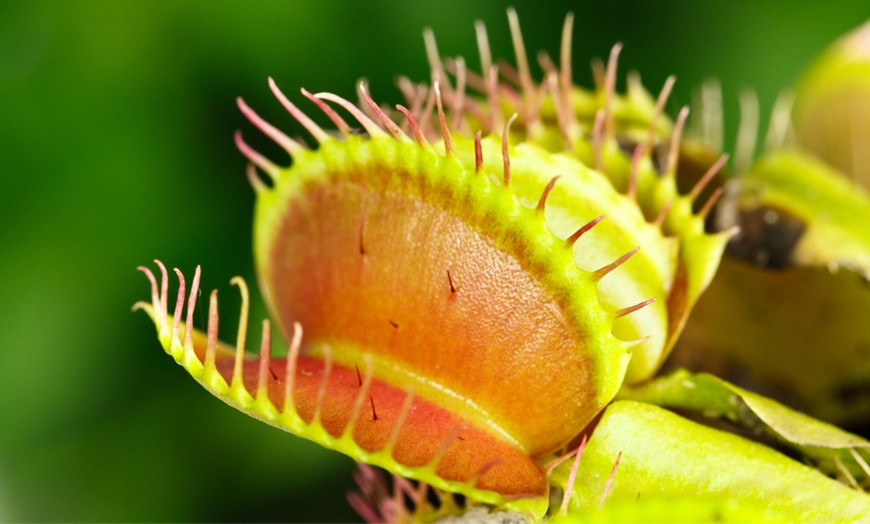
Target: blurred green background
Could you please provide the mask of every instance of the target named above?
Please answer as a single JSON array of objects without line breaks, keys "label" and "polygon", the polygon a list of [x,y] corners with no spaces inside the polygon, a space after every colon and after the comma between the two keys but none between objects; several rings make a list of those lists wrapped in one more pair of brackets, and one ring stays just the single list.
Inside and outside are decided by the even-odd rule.
[{"label": "blurred green background", "polygon": [[[240,94],[260,113],[295,135],[302,131],[270,96],[265,79],[271,74],[304,109],[297,87],[354,97],[354,81],[366,76],[377,99],[398,101],[393,79],[401,72],[421,81],[429,75],[420,31],[432,26],[443,55],[465,55],[477,67],[473,21],[486,20],[495,54],[513,59],[504,7],[516,6],[528,49],[556,52],[564,13],[575,11],[575,79],[589,86],[588,61],[622,40],[621,71],[639,69],[647,86],[656,92],[671,72],[679,79],[668,109],[672,115],[706,77],[720,77],[726,106],[726,138],[734,135],[738,91],[745,86],[757,89],[763,112],[768,112],[778,91],[796,80],[803,67],[830,41],[870,17],[867,0],[815,2],[562,2],[530,0],[475,5],[465,0],[429,2],[345,1],[292,2],[158,1],[0,2],[0,334],[0,521],[187,521],[244,520],[339,521],[356,519],[344,499],[353,465],[348,459],[248,418],[209,396],[162,352],[147,316],[129,311],[134,301],[148,298],[147,280],[134,268],[157,257],[190,273],[198,262],[204,267],[203,289],[222,289],[223,339],[234,340],[236,294],[227,281],[238,273],[252,283],[251,220],[254,197],[244,177],[245,162],[232,143],[232,132],[241,127],[251,143],[278,159],[280,150],[260,137],[235,108],[234,98]],[[253,320],[265,315],[255,292]]]}]

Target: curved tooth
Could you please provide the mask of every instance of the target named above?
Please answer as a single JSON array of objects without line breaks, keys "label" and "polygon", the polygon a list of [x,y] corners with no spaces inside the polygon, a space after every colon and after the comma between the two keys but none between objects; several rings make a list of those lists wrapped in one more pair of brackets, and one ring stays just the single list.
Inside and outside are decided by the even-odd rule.
[{"label": "curved tooth", "polygon": [[337,95],[330,93],[322,92],[312,95],[315,97],[323,100],[327,100],[335,103],[339,105],[349,112],[363,127],[371,137],[383,137],[388,135],[378,125],[361,111],[357,106],[345,99]]},{"label": "curved tooth", "polygon": [[319,143],[329,140],[330,136],[317,124],[311,120],[308,116],[290,101],[279,88],[273,78],[269,76],[268,83],[274,95],[282,105],[302,126],[306,128]]},{"label": "curved tooth", "polygon": [[275,142],[287,152],[291,157],[306,148],[291,138],[264,120],[252,109],[245,103],[242,97],[236,97],[237,104],[243,115],[261,131]]}]

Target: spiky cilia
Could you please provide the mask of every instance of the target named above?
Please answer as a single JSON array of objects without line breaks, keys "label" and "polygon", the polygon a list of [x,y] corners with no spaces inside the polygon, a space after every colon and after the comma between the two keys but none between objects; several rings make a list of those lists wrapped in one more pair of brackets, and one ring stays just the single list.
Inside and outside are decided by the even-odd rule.
[{"label": "spiky cilia", "polygon": [[[174,313],[169,312],[168,273],[160,263],[160,278],[143,268],[152,282],[152,304],[140,304],[155,320],[164,348],[213,394],[250,415],[368,463],[478,501],[542,517],[547,509],[550,471],[542,466],[564,450],[612,399],[624,381],[632,383],[652,377],[674,343],[695,300],[711,278],[729,233],[707,235],[702,224],[709,204],[694,214],[693,203],[723,163],[716,162],[688,195],[676,188],[676,161],[686,110],[673,128],[661,114],[672,80],[656,102],[633,80],[626,98],[615,94],[617,45],[594,93],[573,87],[569,70],[571,18],[566,22],[561,69],[545,61],[547,73],[542,83],[532,81],[515,12],[508,11],[517,55],[517,71],[493,65],[482,24],[478,28],[483,70],[478,76],[466,71],[463,60],[441,62],[431,34],[426,38],[434,76],[428,85],[401,84],[408,100],[394,110],[380,107],[360,83],[360,106],[333,94],[301,92],[336,125],[338,135],[323,130],[269,80],[277,99],[311,134],[318,146],[313,150],[270,125],[240,99],[238,105],[251,122],[291,155],[291,167],[280,167],[236,137],[238,148],[252,162],[247,175],[257,193],[255,256],[261,291],[290,350],[286,358],[270,358],[268,324],[259,357],[246,355],[247,289],[240,279],[244,305],[235,350],[217,342],[217,295],[211,297],[207,335],[192,329],[199,268],[188,293],[182,273]],[[355,124],[349,124],[329,104],[347,111]],[[668,152],[664,162],[653,154],[664,143]]]}]

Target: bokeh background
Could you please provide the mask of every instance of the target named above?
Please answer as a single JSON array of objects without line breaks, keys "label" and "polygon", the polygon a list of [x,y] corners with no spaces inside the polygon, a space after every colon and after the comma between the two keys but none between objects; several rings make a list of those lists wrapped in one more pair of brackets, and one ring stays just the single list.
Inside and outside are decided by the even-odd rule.
[{"label": "bokeh background", "polygon": [[[279,159],[281,154],[241,118],[233,99],[240,94],[260,113],[295,135],[302,131],[270,96],[265,79],[271,74],[303,108],[298,86],[354,97],[354,81],[365,76],[378,100],[399,100],[393,81],[401,72],[418,81],[428,77],[421,31],[433,27],[442,55],[465,55],[477,67],[473,21],[486,20],[495,55],[513,59],[504,3],[323,0],[316,2],[185,0],[136,2],[83,0],[0,2],[0,521],[343,521],[356,519],[345,500],[353,464],[344,457],[259,423],[213,399],[162,352],[147,316],[129,311],[134,301],[148,298],[147,280],[134,269],[156,257],[189,273],[202,263],[204,289],[222,289],[223,339],[233,340],[237,293],[227,282],[238,274],[255,283],[251,253],[251,220],[254,197],[244,177],[245,162],[232,143],[232,132],[241,127],[251,143]],[[672,72],[679,79],[668,109],[673,116],[705,78],[721,79],[726,109],[726,138],[735,136],[738,92],[747,86],[757,90],[763,113],[768,113],[779,90],[793,83],[810,60],[833,39],[870,18],[867,0],[816,2],[569,2],[514,0],[528,49],[556,52],[564,13],[575,11],[575,79],[590,85],[589,58],[606,55],[617,40],[625,43],[620,70],[637,69],[654,92]],[[253,320],[266,315],[255,291]]]}]

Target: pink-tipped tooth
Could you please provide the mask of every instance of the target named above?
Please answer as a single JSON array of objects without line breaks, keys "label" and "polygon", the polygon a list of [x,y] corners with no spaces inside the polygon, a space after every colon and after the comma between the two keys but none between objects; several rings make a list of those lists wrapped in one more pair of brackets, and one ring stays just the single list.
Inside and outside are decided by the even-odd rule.
[{"label": "pink-tipped tooth", "polygon": [[[563,106],[563,94],[560,90],[558,75],[558,71],[552,71],[546,75],[545,83],[542,85],[547,87],[550,91],[554,106],[561,109],[556,111],[557,124],[559,128],[564,144],[565,151],[570,151],[574,148],[570,136],[570,128],[573,124],[571,122],[571,115],[566,113]],[[566,96],[570,96],[569,92]]]},{"label": "pink-tipped tooth", "polygon": [[734,225],[715,234],[717,235],[721,235],[725,238],[729,240],[734,238],[740,234],[741,230],[740,226]]},{"label": "pink-tipped tooth", "polygon": [[330,347],[324,345],[323,352],[323,358],[324,364],[322,374],[321,383],[318,392],[313,416],[311,425],[315,426],[320,424],[323,401],[325,397],[332,371],[333,363],[332,351]]},{"label": "pink-tipped tooth", "polygon": [[313,121],[284,95],[272,77],[268,77],[268,83],[274,95],[288,112],[320,143],[330,139],[330,136],[317,124]]},{"label": "pink-tipped tooth", "polygon": [[532,78],[526,51],[517,14],[513,7],[508,7],[507,12],[518,71],[520,84],[523,93],[524,109],[524,118],[528,120],[533,111],[537,106],[535,84]]},{"label": "pink-tipped tooth", "polygon": [[262,132],[285,150],[288,154],[292,156],[298,153],[305,148],[300,144],[267,122],[245,103],[242,97],[237,97],[236,101],[239,108],[246,118]]},{"label": "pink-tipped tooth", "polygon": [[445,501],[448,497],[452,497],[452,494],[443,491],[438,489],[431,489],[431,491],[434,495],[438,503],[439,507],[444,505]]},{"label": "pink-tipped tooth", "polygon": [[393,483],[394,489],[394,496],[397,503],[401,498],[406,497],[415,505],[419,502],[418,494],[413,484],[407,479],[398,475]]},{"label": "pink-tipped tooth", "polygon": [[350,127],[345,120],[340,117],[331,107],[305,89],[306,88],[301,88],[300,90],[302,94],[316,105],[334,124],[341,133],[346,136],[351,132]]},{"label": "pink-tipped tooth", "polygon": [[437,79],[433,84],[433,89],[435,93],[437,107],[440,126],[445,149],[445,156],[450,157],[453,149],[452,138],[449,129],[448,129],[443,108],[440,85],[440,83]]},{"label": "pink-tipped tooth", "polygon": [[256,393],[256,397],[258,400],[262,398],[268,399],[268,389],[267,385],[271,374],[270,366],[271,356],[271,327],[268,319],[264,319],[262,325],[261,345],[259,355],[259,360],[258,381]]},{"label": "pink-tipped tooth", "polygon": [[437,45],[434,33],[430,28],[426,28],[423,32],[425,48],[430,67],[433,82],[438,81],[443,83],[444,92],[448,95],[453,90],[447,81],[447,76]]},{"label": "pink-tipped tooth", "polygon": [[401,409],[394,424],[385,446],[384,451],[391,456],[400,433],[409,414],[412,403],[414,399],[414,393],[412,387],[409,385],[406,389],[406,396]]},{"label": "pink-tipped tooth", "polygon": [[684,106],[680,111],[677,118],[671,138],[668,155],[667,166],[665,173],[665,177],[675,178],[678,165],[680,146],[685,123],[689,113],[689,106]]},{"label": "pink-tipped tooth", "polygon": [[498,66],[492,65],[486,72],[485,83],[486,81],[486,96],[489,108],[489,126],[488,128],[490,132],[503,126],[503,120],[499,102]]},{"label": "pink-tipped tooth", "polygon": [[712,210],[716,203],[721,197],[725,191],[723,187],[719,187],[713,192],[702,207],[697,214],[698,217],[702,219],[706,219],[706,218]]},{"label": "pink-tipped tooth", "polygon": [[657,298],[653,297],[651,298],[631,306],[618,310],[614,314],[614,318],[620,318],[639,310],[655,302]]},{"label": "pink-tipped tooth", "polygon": [[185,352],[189,351],[193,352],[193,326],[194,312],[199,291],[199,287],[201,275],[201,266],[197,265],[191,285],[190,292],[188,297],[187,314],[185,325],[185,331],[184,346]]},{"label": "pink-tipped tooth", "polygon": [[425,102],[420,112],[414,112],[417,116],[417,120],[421,125],[421,130],[425,137],[431,129],[431,117],[436,105],[436,94],[434,88],[426,87]]},{"label": "pink-tipped tooth", "polygon": [[542,213],[545,208],[547,198],[554,187],[557,181],[561,175],[555,175],[550,181],[544,189],[535,209],[535,213]]},{"label": "pink-tipped tooth", "polygon": [[596,92],[602,92],[604,88],[605,82],[606,72],[604,64],[600,57],[593,57],[590,63],[593,78],[593,82]]},{"label": "pink-tipped tooth", "polygon": [[397,85],[407,105],[411,106],[412,111],[416,109],[418,112],[422,104],[421,98],[425,98],[425,95],[421,96],[418,86],[407,77],[405,76],[400,76],[397,81]]},{"label": "pink-tipped tooth", "polygon": [[[409,109],[410,109],[413,115],[421,122],[428,119],[434,107],[435,101],[434,96],[434,92],[431,88],[431,83],[421,83],[416,86],[417,94],[414,102]],[[425,130],[425,125],[420,128]]]},{"label": "pink-tipped tooth", "polygon": [[570,95],[573,89],[572,68],[572,42],[574,14],[569,12],[566,17],[563,27],[561,42],[560,59],[560,87],[563,94],[561,111],[569,120],[570,125],[576,125],[576,119],[571,104],[571,99]]},{"label": "pink-tipped tooth", "polygon": [[243,155],[250,161],[266,173],[273,181],[278,178],[280,171],[279,167],[264,156],[252,148],[243,140],[241,131],[236,131],[234,137],[236,146]]},{"label": "pink-tipped tooth", "polygon": [[572,458],[576,456],[577,453],[580,448],[578,447],[544,464],[542,468],[546,476],[549,477],[552,473],[552,471],[563,463]]},{"label": "pink-tipped tooth", "polygon": [[[544,72],[546,77],[551,74],[555,74],[558,78],[558,68],[550,56],[546,51],[541,50],[537,53],[536,57],[540,67]],[[554,105],[557,109],[561,107],[554,103]]]},{"label": "pink-tipped tooth", "polygon": [[248,163],[246,169],[246,177],[257,194],[264,192],[268,190],[268,186],[264,183],[258,175],[256,170],[256,166],[252,163]]},{"label": "pink-tipped tooth", "polygon": [[580,461],[587,442],[587,435],[584,434],[576,452],[575,456],[563,494],[563,496],[560,507],[559,514],[566,515],[570,498],[579,468]]},{"label": "pink-tipped tooth", "polygon": [[363,98],[379,120],[383,123],[387,130],[398,140],[410,140],[407,136],[392,119],[388,117],[378,105],[374,101],[368,92],[365,83],[361,81],[359,84],[359,90]]},{"label": "pink-tipped tooth", "polygon": [[599,215],[599,216],[586,223],[566,239],[566,248],[573,248],[574,244],[578,241],[580,237],[590,230],[602,220],[605,218],[605,215]]},{"label": "pink-tipped tooth", "polygon": [[521,82],[519,73],[515,67],[504,59],[499,59],[495,62],[499,70],[502,78],[514,87],[521,89]]},{"label": "pink-tipped tooth", "polygon": [[[462,113],[465,118],[461,123],[461,128],[467,131],[470,127],[468,120],[473,120],[480,124],[475,128],[485,129],[489,118],[488,112],[484,105],[473,98],[465,96],[463,100]],[[467,85],[471,86],[470,81]]]},{"label": "pink-tipped tooth", "polygon": [[630,171],[629,183],[627,191],[627,197],[636,203],[636,197],[639,163],[646,149],[644,145],[640,144],[634,150]]},{"label": "pink-tipped tooth", "polygon": [[595,169],[600,172],[604,171],[602,151],[602,128],[604,123],[606,110],[602,108],[596,111],[592,132],[592,141]]},{"label": "pink-tipped tooth", "polygon": [[633,255],[639,251],[640,247],[638,246],[618,258],[614,261],[596,270],[592,274],[593,281],[600,281],[605,276],[629,260]]},{"label": "pink-tipped tooth", "polygon": [[623,341],[623,349],[628,350],[652,340],[652,335],[648,335],[637,339],[627,341]]},{"label": "pink-tipped tooth", "polygon": [[664,204],[659,213],[652,223],[654,226],[661,228],[664,223],[666,219],[668,214],[673,206],[674,202],[673,200],[668,200]]},{"label": "pink-tipped tooth", "polygon": [[179,285],[173,317],[173,323],[171,339],[173,343],[181,343],[180,336],[180,327],[184,304],[184,300],[186,296],[186,283],[182,272],[177,268],[173,268],[174,271],[179,281]]},{"label": "pink-tipped tooth", "polygon": [[[211,292],[209,299],[209,303],[207,327],[207,340],[206,353],[216,353],[218,342],[219,316],[218,305],[218,292],[216,289]],[[195,355],[193,345],[185,345],[185,355]],[[232,379],[233,384],[237,380],[241,380],[241,376],[237,378],[235,369]],[[193,329],[192,323],[187,326],[187,332],[192,333]]]},{"label": "pink-tipped tooth", "polygon": [[474,23],[475,29],[476,39],[479,51],[481,63],[481,72],[484,77],[486,76],[492,65],[492,55],[485,24],[482,21],[478,20]]},{"label": "pink-tipped tooth", "polygon": [[[377,115],[372,109],[368,103],[366,102],[361,90],[357,87],[356,93],[357,97],[356,101],[350,100],[357,108],[380,127],[385,129]],[[365,90],[368,91],[368,80],[364,78],[357,81],[365,85]]]},{"label": "pink-tipped tooth", "polygon": [[160,309],[164,312],[164,316],[168,310],[168,273],[164,264],[159,260],[155,259],[154,262],[160,268],[161,274],[160,299]]},{"label": "pink-tipped tooth", "polygon": [[510,180],[511,176],[510,169],[510,162],[508,138],[509,132],[511,125],[517,118],[519,114],[514,113],[505,124],[502,136],[503,173],[504,185],[506,187],[510,187]]},{"label": "pink-tipped tooth", "polygon": [[364,498],[364,497],[354,491],[348,491],[346,495],[348,503],[359,516],[368,524],[378,524],[383,522],[384,518],[380,516],[377,512]]},{"label": "pink-tipped tooth", "polygon": [[150,282],[152,304],[155,310],[155,314],[157,315],[159,321],[160,315],[159,307],[160,305],[160,298],[157,284],[156,279],[152,271],[148,268],[144,266],[138,266],[137,269],[138,270],[145,274]]},{"label": "pink-tipped tooth", "polygon": [[398,81],[399,89],[404,97],[406,106],[411,113],[421,122],[424,118],[424,107],[431,99],[433,104],[435,103],[434,94],[429,87],[432,83],[422,84],[424,83],[416,84],[408,79],[408,77],[401,76]]},{"label": "pink-tipped tooth", "polygon": [[364,495],[370,495],[378,491],[386,493],[388,489],[384,472],[377,470],[373,467],[361,462],[356,462],[358,469],[354,472],[353,477],[355,481],[359,486]]},{"label": "pink-tipped tooth", "polygon": [[428,503],[427,499],[427,495],[430,488],[429,484],[421,481],[417,486],[412,497],[415,503],[415,508],[421,508]]},{"label": "pink-tipped tooth", "polygon": [[419,110],[422,103],[419,99],[418,92],[416,85],[411,82],[407,77],[400,76],[397,81],[397,85],[402,95],[405,99],[405,111],[403,111],[396,106],[406,117],[406,121],[401,124],[402,129],[412,134],[415,134],[409,123],[408,118],[408,114],[412,115]]},{"label": "pink-tipped tooth", "polygon": [[415,140],[420,146],[430,146],[412,113],[409,109],[399,104],[395,107],[405,116]]},{"label": "pink-tipped tooth", "polygon": [[622,454],[622,450],[618,454],[613,466],[610,474],[606,483],[601,497],[599,501],[599,507],[603,506],[606,499],[609,494],[619,466],[621,460]]},{"label": "pink-tipped tooth", "polygon": [[456,60],[457,67],[456,76],[457,85],[451,105],[451,111],[453,118],[453,127],[458,130],[462,128],[464,111],[466,83],[466,68],[464,59],[460,56]]},{"label": "pink-tipped tooth", "polygon": [[482,131],[478,130],[475,135],[474,141],[475,161],[475,173],[479,173],[483,167],[483,163],[484,161],[483,157],[482,144]]},{"label": "pink-tipped tooth", "polygon": [[698,181],[689,193],[688,197],[690,201],[694,202],[703,190],[723,167],[729,158],[727,154],[723,154],[708,170]]},{"label": "pink-tipped tooth", "polygon": [[405,494],[405,486],[411,484],[405,478],[391,473],[393,481],[393,490],[391,499],[392,507],[392,514],[389,520],[393,522],[410,522],[412,517],[412,513],[406,501]]},{"label": "pink-tipped tooth", "polygon": [[605,126],[604,128],[605,136],[609,139],[613,137],[614,129],[614,123],[613,104],[615,97],[616,73],[617,72],[618,58],[622,48],[622,43],[616,43],[612,49],[608,61],[605,80],[604,102],[605,116]]},{"label": "pink-tipped tooth", "polygon": [[285,395],[283,411],[285,417],[295,419],[298,415],[295,404],[294,397],[294,390],[296,371],[298,364],[298,360],[301,348],[302,332],[302,328],[300,323],[297,322],[293,324],[294,330],[286,360],[285,373]]},{"label": "pink-tipped tooth", "polygon": [[650,120],[645,147],[645,151],[652,151],[657,127],[665,106],[676,80],[675,76],[671,74],[666,80],[657,98],[652,118]]},{"label": "pink-tipped tooth", "polygon": [[405,100],[405,103],[413,109],[416,108],[418,112],[424,102],[428,91],[428,83],[419,83],[411,81],[407,76],[401,76],[397,78],[396,84]]},{"label": "pink-tipped tooth", "polygon": [[[244,358],[250,302],[248,288],[245,281],[241,277],[235,276],[230,281],[231,285],[236,285],[239,289],[241,297],[241,306],[239,318],[233,376],[232,380],[233,382],[232,387],[243,387],[244,369]],[[236,386],[236,381],[240,383]]]},{"label": "pink-tipped tooth", "polygon": [[382,129],[372,120],[367,116],[357,107],[354,104],[343,98],[334,94],[321,92],[312,95],[322,100],[327,100],[339,105],[349,112],[363,127],[372,138],[379,137],[383,137],[387,136],[386,132]]}]

